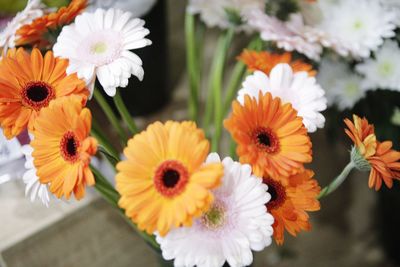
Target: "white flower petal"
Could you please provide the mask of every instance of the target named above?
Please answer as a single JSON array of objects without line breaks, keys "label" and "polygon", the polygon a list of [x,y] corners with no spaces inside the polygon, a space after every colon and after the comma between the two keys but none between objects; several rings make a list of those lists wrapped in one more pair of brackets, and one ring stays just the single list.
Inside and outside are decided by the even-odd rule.
[{"label": "white flower petal", "polygon": [[[195,220],[192,227],[182,227],[172,230],[164,238],[156,234],[156,241],[160,244],[163,257],[169,260],[174,259],[174,266],[190,267],[194,266],[201,267],[221,267],[227,260],[231,266],[246,266],[251,264],[253,260],[252,249],[261,250],[272,243],[272,229],[273,219],[271,214],[267,213],[265,204],[269,201],[270,196],[260,178],[251,175],[251,169],[249,165],[243,165],[226,157],[222,162],[225,168],[222,186],[214,190],[215,203],[224,203],[224,220],[217,228],[209,229],[202,218]],[[213,153],[207,157],[207,163],[220,162],[219,154]]]},{"label": "white flower petal", "polygon": [[264,73],[260,71],[257,71],[247,77],[246,78],[242,85],[242,89],[239,90],[237,99],[243,106],[244,100],[244,95],[249,95],[258,99],[259,92],[264,94],[268,92],[272,94],[273,97],[279,97],[283,103],[291,103],[294,109],[298,112],[298,116],[303,117],[303,122],[309,133],[310,132],[315,132],[319,128],[324,128],[325,117],[320,113],[326,109],[327,105],[327,100],[324,92],[316,82],[315,78],[310,76],[305,72],[300,72],[294,73],[291,67],[287,64],[278,64],[272,69],[269,77]]},{"label": "white flower petal", "polygon": [[131,12],[124,12],[120,10],[112,9],[104,10],[99,8],[93,13],[86,12],[76,17],[75,23],[64,26],[53,49],[55,55],[70,60],[70,64],[67,69],[67,73],[77,73],[79,78],[84,79],[92,94],[96,76],[108,95],[113,96],[115,95],[117,87],[126,87],[129,79],[131,75],[137,76],[139,80],[143,80],[144,72],[142,65],[142,60],[135,54],[128,50],[140,48],[150,45],[151,41],[145,38],[149,33],[149,30],[143,27],[145,23],[142,19],[132,18]]}]

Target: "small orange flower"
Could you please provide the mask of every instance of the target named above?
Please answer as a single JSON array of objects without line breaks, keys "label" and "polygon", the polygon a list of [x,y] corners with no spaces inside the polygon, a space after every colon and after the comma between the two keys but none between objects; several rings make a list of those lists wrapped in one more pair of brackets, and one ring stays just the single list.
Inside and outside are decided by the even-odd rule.
[{"label": "small orange flower", "polygon": [[67,76],[65,71],[68,65],[68,60],[55,58],[51,51],[47,52],[44,58],[38,49],[33,49],[30,55],[22,48],[9,50],[7,54],[0,62],[0,124],[4,131],[5,136],[9,139],[17,135],[22,131],[27,128],[31,131],[33,130],[33,124],[41,109],[48,106],[51,101],[62,96],[73,95],[88,96],[89,92],[85,86],[85,82],[77,78],[75,74]]},{"label": "small orange flower", "polygon": [[177,122],[169,121],[164,124],[157,122],[148,126],[146,130],[130,139],[124,153],[127,159],[117,164],[116,188],[121,195],[119,206],[124,209],[127,217],[131,218],[133,222],[137,223],[138,228],[152,234],[157,230],[161,236],[165,236],[171,228],[191,225],[193,218],[200,216],[209,209],[213,201],[213,196],[210,190],[219,186],[223,173],[223,167],[221,163],[203,164],[209,152],[209,143],[205,138],[203,131],[197,128],[195,122]]},{"label": "small orange flower", "polygon": [[321,189],[316,180],[311,178],[315,175],[311,170],[305,170],[297,174],[289,177],[280,177],[276,179],[272,178],[263,178],[263,182],[268,186],[268,191],[271,195],[271,199],[267,204],[267,209],[273,216],[275,221],[273,225],[275,242],[280,245],[284,243],[284,230],[286,229],[291,235],[296,236],[301,230],[305,231],[309,231],[311,228],[307,211],[318,211],[320,208],[320,204],[317,198]]},{"label": "small orange flower", "polygon": [[278,64],[282,63],[286,63],[290,65],[294,72],[306,71],[311,76],[315,76],[316,72],[311,65],[304,62],[300,60],[292,60],[292,54],[288,52],[282,54],[274,53],[270,53],[266,51],[262,51],[244,50],[238,58],[240,60],[248,66],[248,70],[252,72],[258,70],[263,72],[269,75],[270,71]]},{"label": "small orange flower", "polygon": [[312,153],[311,149],[312,145],[306,129],[302,122],[302,118],[297,116],[297,112],[292,107],[289,103],[283,104],[279,98],[273,98],[269,92],[264,95],[260,92],[258,100],[247,95],[245,97],[245,102],[243,106],[237,101],[234,101],[232,107],[233,111],[229,118],[224,121],[224,126],[231,134],[234,140],[238,143],[237,152],[241,163],[247,163],[252,165],[253,171],[256,175],[261,176],[267,175],[273,177],[293,175],[303,169],[303,163],[311,162],[312,158]]},{"label": "small orange flower", "polygon": [[62,7],[56,12],[44,15],[34,20],[29,24],[24,25],[17,30],[16,34],[19,38],[15,41],[17,46],[28,45],[32,45],[41,47],[46,46],[48,42],[45,35],[50,31],[55,30],[59,28],[72,22],[75,18],[78,15],[86,8],[88,4],[88,0],[72,0],[67,7]]},{"label": "small orange flower", "polygon": [[378,142],[376,138],[373,125],[368,123],[366,118],[361,118],[356,115],[353,115],[354,123],[347,119],[343,120],[349,129],[345,129],[346,134],[351,138],[355,145],[358,154],[359,154],[370,164],[369,187],[371,188],[375,187],[375,190],[380,190],[383,181],[389,189],[393,186],[393,179],[400,179],[400,152],[392,149],[392,141]]},{"label": "small orange flower", "polygon": [[88,108],[82,108],[82,98],[78,96],[69,96],[52,101],[49,106],[43,109],[35,122],[34,138],[31,144],[33,150],[34,164],[36,168],[39,179],[42,184],[50,184],[50,191],[59,198],[65,197],[68,200],[73,192],[77,200],[84,198],[86,185],[95,185],[94,177],[89,167],[91,157],[97,152],[97,141],[93,137],[89,137],[91,126],[91,114]]}]

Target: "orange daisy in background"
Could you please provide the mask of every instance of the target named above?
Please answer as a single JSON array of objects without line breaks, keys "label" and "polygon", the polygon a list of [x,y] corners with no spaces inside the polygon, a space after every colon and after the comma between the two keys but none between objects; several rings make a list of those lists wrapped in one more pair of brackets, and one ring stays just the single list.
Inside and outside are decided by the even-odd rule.
[{"label": "orange daisy in background", "polygon": [[55,12],[44,15],[34,20],[29,24],[24,25],[17,30],[16,34],[18,37],[16,41],[16,46],[28,45],[32,45],[42,47],[47,45],[48,41],[45,35],[51,31],[56,30],[60,28],[65,25],[70,24],[75,18],[78,15],[86,8],[88,4],[88,0],[72,0],[67,7],[62,7]]},{"label": "orange daisy in background", "polygon": [[7,54],[0,62],[0,124],[4,131],[5,136],[9,139],[17,135],[22,131],[27,128],[31,131],[33,130],[33,124],[41,109],[48,106],[51,101],[60,97],[70,95],[79,95],[83,97],[88,96],[89,92],[85,86],[85,82],[77,78],[75,74],[66,76],[66,69],[68,65],[68,60],[60,59],[54,57],[51,51],[47,52],[44,57],[38,49],[33,49],[30,55],[22,48],[9,50]]},{"label": "orange daisy in background", "polygon": [[275,242],[280,245],[284,243],[284,234],[285,228],[291,235],[295,236],[301,231],[309,231],[311,228],[307,211],[318,211],[320,208],[320,204],[317,198],[321,189],[316,180],[312,178],[315,174],[310,170],[305,170],[300,173],[289,177],[279,177],[278,179],[270,178],[263,178],[263,182],[268,186],[268,191],[271,195],[271,199],[267,204],[267,209],[273,216],[275,221],[273,225]]},{"label": "orange daisy in background", "polygon": [[146,130],[130,139],[124,153],[127,159],[117,164],[116,189],[121,195],[119,206],[124,209],[126,214],[140,229],[152,234],[157,230],[161,236],[165,236],[172,227],[187,226],[192,224],[192,219],[201,215],[208,210],[213,200],[213,196],[210,190],[219,186],[223,171],[222,163],[203,164],[209,152],[209,143],[205,138],[203,131],[197,128],[194,122],[175,122],[169,121],[164,124],[157,122],[148,126]]},{"label": "orange daisy in background", "polygon": [[390,141],[379,142],[376,138],[373,125],[368,123],[366,118],[361,118],[356,115],[353,115],[353,119],[354,123],[348,119],[343,120],[349,129],[345,129],[346,134],[351,138],[355,145],[356,153],[352,153],[352,161],[355,162],[356,168],[359,168],[360,158],[362,164],[366,164],[370,172],[368,184],[370,188],[375,188],[375,190],[379,190],[382,185],[382,180],[388,188],[392,188],[393,184],[393,179],[400,179],[400,153],[392,148],[392,142]]},{"label": "orange daisy in background", "polygon": [[306,63],[301,60],[292,60],[292,53],[286,52],[282,54],[276,53],[272,53],[265,51],[261,51],[249,50],[245,49],[237,58],[246,64],[249,71],[253,72],[257,70],[261,71],[268,75],[272,69],[277,65],[281,63],[285,63],[289,64],[292,68],[294,72],[298,72],[303,71],[307,72],[311,76],[315,76],[316,72],[311,64]]},{"label": "orange daisy in background", "polygon": [[42,184],[50,184],[49,190],[57,197],[69,199],[72,193],[78,200],[84,197],[86,185],[95,185],[95,179],[89,167],[91,157],[97,152],[97,140],[89,136],[92,118],[89,109],[83,108],[82,103],[85,99],[78,96],[71,96],[65,97],[52,101],[48,107],[42,110],[40,116],[36,119],[35,124],[34,138],[31,144],[33,151],[34,164],[37,170],[37,175]]},{"label": "orange daisy in background", "polygon": [[268,176],[275,177],[292,175],[303,169],[303,163],[308,163],[312,161],[312,145],[306,129],[303,124],[301,117],[298,117],[296,112],[289,103],[283,104],[279,98],[273,98],[269,92],[264,95],[260,91],[258,100],[245,94],[244,106],[235,100],[232,105],[232,113],[229,118],[224,121],[224,125],[238,145],[237,150],[237,154],[241,163],[247,163],[252,165],[253,171],[257,176]]}]

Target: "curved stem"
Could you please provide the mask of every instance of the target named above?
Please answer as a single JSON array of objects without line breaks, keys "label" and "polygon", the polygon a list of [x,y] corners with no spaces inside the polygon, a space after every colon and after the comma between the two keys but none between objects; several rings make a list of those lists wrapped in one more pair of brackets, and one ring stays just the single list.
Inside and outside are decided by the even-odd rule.
[{"label": "curved stem", "polygon": [[318,197],[316,198],[320,199],[330,194],[336,190],[346,179],[351,171],[355,166],[355,165],[351,160],[345,167],[339,176],[336,177],[329,185],[322,189]]},{"label": "curved stem", "polygon": [[234,35],[234,29],[230,28],[219,38],[215,55],[212,67],[211,80],[211,84],[210,89],[212,90],[214,107],[214,133],[212,137],[212,142],[211,147],[212,151],[217,151],[218,149],[222,131],[223,112],[222,105],[222,88],[223,78],[225,63],[229,47]]},{"label": "curved stem", "polygon": [[94,88],[94,96],[96,100],[104,112],[108,119],[112,125],[117,131],[119,136],[122,140],[124,144],[126,144],[127,138],[126,134],[119,121],[112,109],[100,91],[96,88]]},{"label": "curved stem", "polygon": [[185,22],[185,30],[186,52],[186,60],[187,70],[189,81],[190,90],[189,105],[189,115],[191,120],[197,121],[198,117],[199,101],[200,75],[200,69],[198,53],[198,48],[196,40],[196,23],[194,15],[186,11]]},{"label": "curved stem", "polygon": [[[246,72],[246,68],[245,64],[239,61],[238,61],[235,66],[229,81],[226,93],[223,109],[223,116],[227,116],[226,115],[230,109],[231,103],[235,97],[236,94],[240,84],[242,81]],[[263,43],[259,36],[255,36],[250,42],[247,47],[247,49],[254,50],[258,51],[262,49]]]},{"label": "curved stem", "polygon": [[108,181],[101,173],[101,172],[91,165],[90,167],[94,175],[96,183],[95,186],[96,189],[105,200],[119,211],[119,213],[132,228],[157,252],[159,253],[161,252],[160,248],[153,235],[150,235],[138,229],[136,225],[124,214],[124,210],[118,206],[118,202],[120,198],[119,194]]},{"label": "curved stem", "polygon": [[127,108],[123,100],[119,91],[118,89],[113,99],[116,106],[122,118],[125,122],[126,123],[131,134],[135,134],[138,132],[138,128]]},{"label": "curved stem", "polygon": [[114,158],[119,160],[119,154],[117,150],[112,146],[108,140],[103,134],[99,128],[97,124],[92,124],[91,135],[97,139],[99,143],[103,148],[109,154]]}]

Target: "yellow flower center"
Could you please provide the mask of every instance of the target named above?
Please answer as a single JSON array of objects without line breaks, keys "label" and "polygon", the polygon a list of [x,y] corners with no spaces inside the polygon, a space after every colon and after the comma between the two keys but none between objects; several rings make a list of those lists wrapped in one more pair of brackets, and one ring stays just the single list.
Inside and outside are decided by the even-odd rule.
[{"label": "yellow flower center", "polygon": [[107,47],[106,43],[102,42],[97,42],[99,43],[94,44],[91,48],[92,53],[97,54],[101,54],[105,52],[106,52],[107,48]]},{"label": "yellow flower center", "polygon": [[220,202],[215,202],[209,210],[201,217],[201,221],[204,226],[209,229],[214,230],[220,227],[225,223],[226,219],[226,210],[224,205]]},{"label": "yellow flower center", "polygon": [[381,76],[386,77],[390,76],[393,72],[393,64],[390,62],[384,62],[378,66],[378,71]]}]

